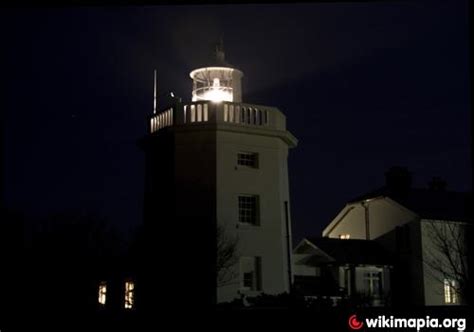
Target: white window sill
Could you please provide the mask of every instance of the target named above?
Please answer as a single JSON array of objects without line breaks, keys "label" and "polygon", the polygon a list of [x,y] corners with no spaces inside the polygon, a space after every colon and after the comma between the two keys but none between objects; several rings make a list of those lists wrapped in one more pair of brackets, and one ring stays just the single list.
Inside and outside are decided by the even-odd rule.
[{"label": "white window sill", "polygon": [[244,223],[238,222],[236,226],[237,229],[260,229],[260,225],[256,224],[258,225],[248,223]]},{"label": "white window sill", "polygon": [[259,167],[254,167],[242,165],[236,165],[235,168],[235,170],[246,171],[258,171],[260,170]]}]

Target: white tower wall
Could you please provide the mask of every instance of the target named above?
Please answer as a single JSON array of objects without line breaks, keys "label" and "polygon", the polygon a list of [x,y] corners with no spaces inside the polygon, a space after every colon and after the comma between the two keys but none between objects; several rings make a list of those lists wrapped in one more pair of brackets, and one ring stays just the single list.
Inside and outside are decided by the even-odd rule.
[{"label": "white tower wall", "polygon": [[[223,225],[229,236],[238,237],[238,255],[248,257],[261,257],[261,291],[253,292],[247,290],[246,295],[255,295],[261,292],[268,294],[277,294],[289,291],[288,257],[287,253],[291,246],[287,247],[287,233],[285,209],[285,202],[289,202],[289,194],[287,164],[288,145],[277,137],[269,137],[247,132],[243,128],[238,132],[218,131],[216,142],[217,163],[216,167],[217,177],[216,185],[217,203],[217,222]],[[247,225],[239,223],[238,198],[239,194],[259,195],[259,226]],[[229,301],[237,297],[240,289],[239,268],[238,263],[235,267],[236,278],[232,284],[218,288],[218,301]],[[258,153],[259,167],[255,169],[237,165],[237,154],[242,151]]]}]

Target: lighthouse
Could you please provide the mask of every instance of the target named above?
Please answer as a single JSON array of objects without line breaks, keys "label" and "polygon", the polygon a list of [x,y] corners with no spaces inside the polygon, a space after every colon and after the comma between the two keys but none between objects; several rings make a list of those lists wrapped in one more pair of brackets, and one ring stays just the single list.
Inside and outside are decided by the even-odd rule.
[{"label": "lighthouse", "polygon": [[[255,296],[261,294],[280,294],[290,291],[292,282],[291,259],[291,212],[287,161],[289,150],[297,146],[297,140],[286,128],[286,116],[278,109],[271,106],[251,104],[242,100],[242,71],[227,63],[222,45],[218,45],[213,62],[191,71],[190,76],[192,84],[188,102],[177,97],[169,104],[153,112],[148,119],[148,131],[141,144],[146,156],[144,220],[147,238],[147,265],[157,267],[159,272],[150,267],[145,273],[150,292],[158,295],[163,290],[175,289],[181,298],[201,297],[204,291],[213,291],[216,302],[226,302],[244,296]],[[216,254],[216,227],[227,239],[235,244],[235,256],[224,280],[217,281],[215,266]]]}]

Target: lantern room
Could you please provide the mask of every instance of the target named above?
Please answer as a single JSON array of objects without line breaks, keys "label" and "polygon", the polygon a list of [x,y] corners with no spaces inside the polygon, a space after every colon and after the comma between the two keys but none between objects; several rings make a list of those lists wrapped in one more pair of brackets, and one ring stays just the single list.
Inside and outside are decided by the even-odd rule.
[{"label": "lantern room", "polygon": [[215,65],[200,68],[193,70],[190,74],[191,79],[193,80],[192,101],[210,101],[218,103],[223,101],[232,102],[242,102],[241,80],[244,74],[239,70],[226,63],[224,58],[225,56],[221,45],[216,48],[216,60]]}]

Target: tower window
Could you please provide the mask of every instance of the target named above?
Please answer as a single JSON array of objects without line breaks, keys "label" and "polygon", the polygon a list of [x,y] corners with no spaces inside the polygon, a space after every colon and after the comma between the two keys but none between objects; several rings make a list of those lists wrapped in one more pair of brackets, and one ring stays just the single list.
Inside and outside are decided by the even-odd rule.
[{"label": "tower window", "polygon": [[456,281],[452,279],[444,279],[444,293],[445,303],[448,304],[454,304],[458,303],[456,288]]},{"label": "tower window", "polygon": [[132,309],[134,305],[134,282],[132,281],[126,281],[125,284],[125,301],[124,305],[125,309]]},{"label": "tower window", "polygon": [[102,282],[99,284],[98,299],[99,304],[104,305],[106,304],[106,297],[107,287],[106,282]]},{"label": "tower window", "polygon": [[261,290],[261,261],[260,257],[241,257],[240,262],[240,286],[241,290],[248,291],[257,291]]},{"label": "tower window", "polygon": [[239,165],[246,166],[254,168],[258,168],[258,155],[257,153],[245,152],[239,152],[237,158],[237,164]]},{"label": "tower window", "polygon": [[258,196],[254,195],[242,195],[238,197],[239,217],[239,222],[242,223],[254,225],[258,225]]}]

